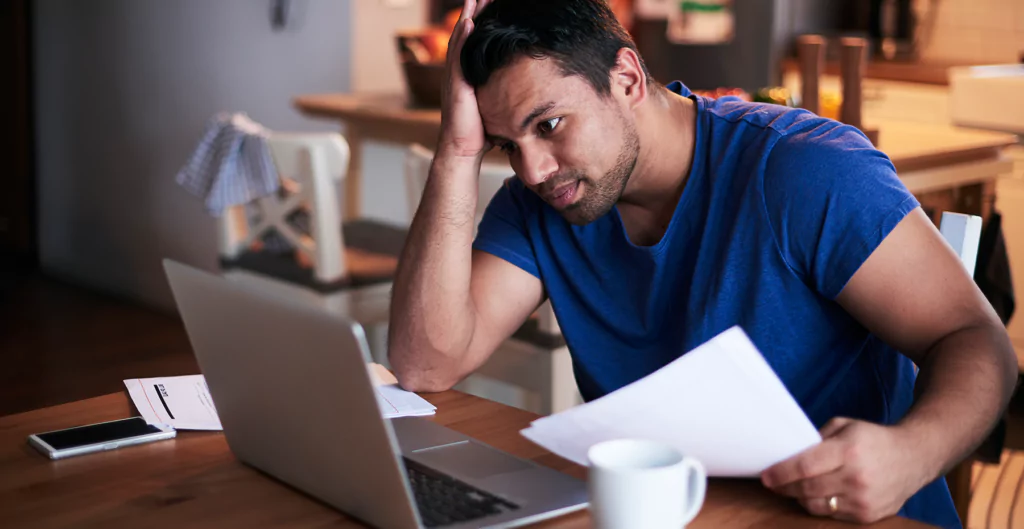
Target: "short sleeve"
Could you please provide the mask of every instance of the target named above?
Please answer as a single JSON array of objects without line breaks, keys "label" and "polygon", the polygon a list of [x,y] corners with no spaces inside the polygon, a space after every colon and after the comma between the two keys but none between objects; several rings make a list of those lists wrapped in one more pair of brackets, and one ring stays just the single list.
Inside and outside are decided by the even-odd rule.
[{"label": "short sleeve", "polygon": [[479,225],[473,248],[489,253],[507,261],[536,277],[541,278],[527,224],[529,208],[524,193],[528,192],[516,178],[509,178],[494,195],[486,209]]},{"label": "short sleeve", "polygon": [[780,138],[769,154],[764,172],[763,188],[766,212],[780,252],[789,267],[808,284],[830,299],[836,298],[854,274],[899,222],[920,204],[899,179],[893,165],[887,156],[873,147],[858,129],[829,120],[814,118],[803,127]]}]

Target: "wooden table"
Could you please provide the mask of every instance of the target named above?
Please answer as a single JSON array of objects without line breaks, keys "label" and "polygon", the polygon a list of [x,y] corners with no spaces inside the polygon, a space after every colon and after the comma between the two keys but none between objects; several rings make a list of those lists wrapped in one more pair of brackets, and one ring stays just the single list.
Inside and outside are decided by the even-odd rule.
[{"label": "wooden table", "polygon": [[[0,418],[0,525],[7,527],[190,527],[361,527],[338,512],[240,463],[230,452],[220,432],[180,432],[177,439],[51,462],[26,444],[28,434],[125,417],[133,414],[126,394],[119,393]],[[584,479],[585,469],[549,453],[517,434],[537,415],[457,392],[423,395],[439,408],[434,420],[511,453]],[[711,480],[704,508],[690,527],[695,529],[760,528],[850,528],[849,524],[808,516],[793,502],[772,494],[753,480]],[[582,528],[591,526],[586,510],[536,525],[547,528]],[[924,528],[924,524],[896,517],[871,526],[879,528]]]},{"label": "wooden table", "polygon": [[[879,148],[891,158],[906,186],[926,205],[940,213],[944,210],[976,214],[987,217],[995,196],[995,178],[1011,171],[1012,163],[1000,154],[1004,148],[1017,142],[1016,135],[903,122],[865,123],[880,129]],[[307,116],[337,120],[345,126],[345,134],[351,146],[351,158],[345,193],[345,218],[350,219],[359,217],[363,171],[362,156],[363,142],[368,140],[404,145],[419,143],[431,149],[436,147],[440,126],[440,110],[408,108],[405,96],[394,94],[324,94],[299,96],[294,101],[295,106]],[[503,156],[494,151],[494,156],[503,160]]]}]

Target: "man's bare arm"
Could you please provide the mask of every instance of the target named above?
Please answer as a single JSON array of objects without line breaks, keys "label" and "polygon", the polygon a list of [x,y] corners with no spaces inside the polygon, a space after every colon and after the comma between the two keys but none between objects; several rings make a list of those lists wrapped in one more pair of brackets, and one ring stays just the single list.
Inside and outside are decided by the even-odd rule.
[{"label": "man's bare arm", "polygon": [[914,405],[896,426],[882,426],[839,417],[822,428],[823,443],[767,470],[761,477],[766,485],[781,493],[798,498],[810,513],[859,522],[871,522],[895,514],[908,497],[945,472],[980,443],[1004,410],[1014,387],[1017,371],[1015,356],[1004,327],[963,266],[920,208],[905,216],[849,281],[836,300],[871,332],[915,361],[920,367]]},{"label": "man's bare arm", "polygon": [[922,210],[916,209],[904,219],[854,276],[838,298],[839,303],[877,336],[914,360],[920,368],[914,405],[898,427],[919,440],[928,457],[932,477],[941,475],[977,447],[997,420],[1007,404],[1014,388],[1017,373],[1016,358],[1004,326],[957,257],[946,244]]},{"label": "man's bare arm", "polygon": [[402,386],[412,391],[441,391],[449,388],[481,365],[503,340],[509,337],[543,301],[543,287],[537,278],[504,260],[484,252],[472,250],[478,172],[473,166],[447,163],[439,157],[412,225],[395,280],[392,302],[389,337],[389,361]]},{"label": "man's bare arm", "polygon": [[389,339],[389,360],[402,386],[414,391],[437,391],[449,388],[481,364],[500,342],[509,336],[542,301],[543,291],[540,281],[526,272],[494,256],[472,250],[480,164],[488,147],[473,88],[462,77],[459,59],[463,45],[473,26],[471,17],[486,5],[489,0],[466,0],[461,20],[453,32],[447,64],[448,78],[442,109],[442,129],[437,153],[397,271],[392,298]]}]

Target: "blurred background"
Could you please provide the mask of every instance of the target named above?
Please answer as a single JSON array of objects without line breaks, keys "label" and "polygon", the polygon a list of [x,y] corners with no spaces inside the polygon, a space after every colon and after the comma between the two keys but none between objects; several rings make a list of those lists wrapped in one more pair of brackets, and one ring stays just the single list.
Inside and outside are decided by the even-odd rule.
[{"label": "blurred background", "polygon": [[[0,67],[6,72],[0,93],[0,354],[0,415],[117,390],[122,377],[185,374],[196,369],[160,265],[167,257],[212,271],[225,270],[237,255],[225,251],[230,226],[176,181],[218,113],[243,114],[270,132],[340,133],[352,155],[344,160],[348,178],[329,187],[344,219],[366,221],[387,232],[345,233],[346,249],[396,236],[397,248],[418,200],[409,145],[422,143],[428,163],[436,132],[440,63],[461,0],[9,0],[0,3]],[[891,158],[934,218],[949,210],[981,215],[999,243],[980,255],[976,277],[1003,316],[1017,349],[1024,351],[1024,322],[1011,314],[1024,288],[1024,156],[1018,140],[1024,124],[1024,0],[608,0],[658,81],[680,80],[701,94],[804,107],[863,128]],[[349,272],[312,287],[317,294],[352,285],[353,262],[394,269],[394,244],[385,260],[347,255]],[[284,254],[308,277],[322,263],[299,250]],[[559,348],[557,325],[540,315],[537,324],[550,340],[542,348]],[[799,42],[820,42],[820,48],[801,48]],[[245,252],[265,248],[247,240]],[[803,95],[814,84],[816,97]]]},{"label": "blurred background", "polygon": [[[312,93],[404,92],[405,83],[394,38],[397,31],[443,24],[446,13],[461,6],[459,0],[219,0],[134,1],[130,0],[9,0],[4,3],[3,58],[14,82],[4,83],[4,148],[9,161],[0,206],[0,246],[28,256],[49,272],[167,309],[172,305],[157,262],[162,255],[214,267],[216,261],[214,220],[203,214],[200,203],[179,190],[172,179],[194,147],[208,118],[219,110],[238,111],[274,130],[339,130],[338,123],[304,117],[291,103],[296,95]],[[870,37],[874,62],[892,64],[873,73],[901,82],[922,80],[920,97],[942,96],[946,68],[953,64],[1018,63],[1024,46],[1024,2],[1017,0],[738,0],[727,4],[736,29],[729,41],[709,44],[675,44],[666,37],[667,18],[641,16],[659,9],[658,0],[615,0],[615,9],[629,26],[653,75],[664,82],[679,78],[695,89],[739,88],[751,94],[764,87],[783,85],[787,72],[795,72],[795,38],[802,33],[858,34]],[[402,172],[394,146],[370,142],[364,155],[367,174],[361,196],[365,215],[401,224],[408,221]],[[882,25],[900,50],[891,60],[880,56]],[[908,119],[927,121],[943,115],[940,105],[927,105],[917,114],[907,114]]]}]

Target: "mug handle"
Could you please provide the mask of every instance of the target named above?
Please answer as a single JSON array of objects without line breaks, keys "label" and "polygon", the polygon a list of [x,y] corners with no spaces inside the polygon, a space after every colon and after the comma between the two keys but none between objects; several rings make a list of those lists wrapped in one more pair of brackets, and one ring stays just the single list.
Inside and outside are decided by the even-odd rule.
[{"label": "mug handle", "polygon": [[687,525],[696,517],[702,506],[705,498],[707,481],[706,472],[703,466],[698,460],[691,457],[684,457],[682,464],[687,470],[688,480],[686,504],[689,506],[683,517],[683,526]]}]

